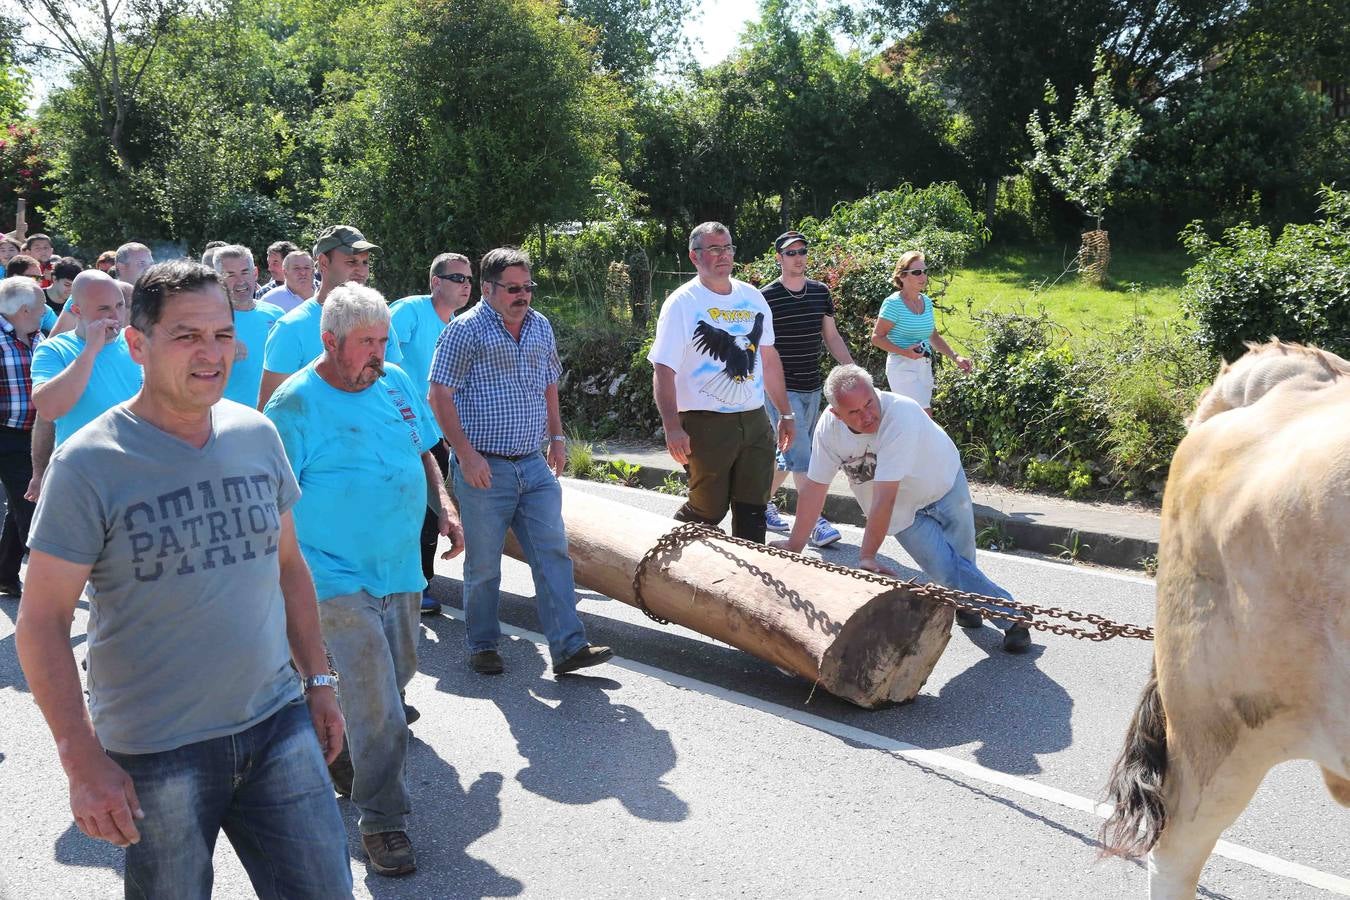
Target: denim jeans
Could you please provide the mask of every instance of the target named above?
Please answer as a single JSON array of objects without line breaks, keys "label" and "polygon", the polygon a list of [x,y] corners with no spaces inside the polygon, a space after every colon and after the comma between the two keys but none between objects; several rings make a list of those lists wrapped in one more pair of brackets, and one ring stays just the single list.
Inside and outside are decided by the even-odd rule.
[{"label": "denim jeans", "polygon": [[354,774],[351,797],[359,812],[358,826],[362,834],[406,830],[406,820],[412,805],[403,774],[409,736],[401,695],[417,668],[416,645],[421,592],[406,592],[377,597],[361,592],[322,599],[318,606],[324,637],[340,677],[338,693],[347,728],[347,746]]},{"label": "denim jeans", "polygon": [[[977,568],[973,505],[964,471],[959,470],[952,488],[941,499],[917,511],[913,524],[896,534],[896,538],[932,582],[952,589],[1010,600],[1011,594],[988,578]],[[994,618],[993,623],[1005,630],[1015,624],[1005,619]],[[1009,608],[986,604],[990,612],[1013,612]]]},{"label": "denim jeans", "polygon": [[[791,411],[795,414],[796,431],[792,445],[785,451],[777,451],[775,457],[777,470],[795,473],[806,473],[809,468],[814,430],[821,411],[822,389],[812,391],[802,392],[790,390],[786,391]],[[773,433],[777,434],[779,416],[771,401],[765,405]]]},{"label": "denim jeans", "polygon": [[554,664],[561,662],[587,645],[584,628],[577,614],[574,577],[561,512],[561,487],[541,454],[536,453],[515,461],[496,456],[484,456],[491,470],[492,485],[487,490],[471,486],[465,480],[457,460],[452,460],[455,494],[465,531],[464,594],[467,645],[470,653],[495,649],[500,639],[499,608],[500,568],[506,532],[509,526],[521,546],[532,572],[539,618]]},{"label": "denim jeans", "polygon": [[240,733],[191,744],[168,751],[145,754],[107,753],[130,775],[146,818],[136,822],[142,839],[126,849],[125,897],[140,900],[209,900],[213,882],[212,856],[217,835],[223,829],[244,866],[259,898],[319,900],[353,896],[345,826],[340,815],[306,702],[298,698],[269,718]]}]

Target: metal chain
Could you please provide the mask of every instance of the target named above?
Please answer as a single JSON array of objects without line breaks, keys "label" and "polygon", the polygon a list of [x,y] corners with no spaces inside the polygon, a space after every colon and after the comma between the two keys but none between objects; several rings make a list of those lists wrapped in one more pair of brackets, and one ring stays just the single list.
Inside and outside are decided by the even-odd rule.
[{"label": "metal chain", "polygon": [[[1090,641],[1102,641],[1117,637],[1154,640],[1153,628],[1115,622],[1094,613],[1081,613],[1056,607],[1047,607],[964,592],[930,583],[924,584],[848,567],[728,535],[717,529],[700,523],[684,523],[662,536],[640,560],[632,581],[635,604],[649,618],[664,625],[670,622],[654,614],[643,600],[641,585],[649,565],[663,552],[672,552],[699,539],[713,539],[759,552],[890,588],[904,587],[910,594],[957,609],[1005,619],[1026,627]],[[1018,615],[1003,615],[990,611],[988,604],[1017,610]],[[1078,628],[1058,622],[1047,622],[1040,619],[1061,619],[1093,626],[1089,628]]]}]

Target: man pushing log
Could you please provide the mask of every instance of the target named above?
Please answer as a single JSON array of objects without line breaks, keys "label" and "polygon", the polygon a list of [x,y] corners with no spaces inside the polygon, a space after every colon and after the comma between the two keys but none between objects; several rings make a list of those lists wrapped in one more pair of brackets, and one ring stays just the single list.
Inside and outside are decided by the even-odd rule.
[{"label": "man pushing log", "polygon": [[[774,543],[798,553],[806,546],[834,475],[842,467],[867,519],[860,549],[859,568],[900,578],[900,574],[879,561],[876,555],[887,534],[892,534],[935,584],[963,591],[1010,600],[1011,595],[981,572],[976,564],[973,506],[957,448],[943,430],[912,399],[875,390],[870,374],[857,365],[836,366],[827,377],[824,391],[830,407],[821,415],[813,436],[810,468],[799,492],[795,524],[789,539]],[[1030,646],[1029,628],[995,616],[994,621],[1005,630],[1003,650],[1023,654]],[[966,629],[982,627],[982,616],[975,611],[958,610],[955,621]],[[991,614],[1010,610],[990,605]]]}]

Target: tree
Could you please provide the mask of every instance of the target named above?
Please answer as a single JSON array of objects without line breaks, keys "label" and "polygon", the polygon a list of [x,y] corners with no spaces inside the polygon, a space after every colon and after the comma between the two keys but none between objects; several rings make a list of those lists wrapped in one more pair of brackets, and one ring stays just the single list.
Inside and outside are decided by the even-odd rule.
[{"label": "tree", "polygon": [[1081,85],[1076,90],[1072,112],[1067,120],[1061,120],[1053,109],[1060,101],[1052,84],[1046,83],[1045,101],[1051,108],[1043,124],[1039,110],[1033,113],[1026,124],[1034,154],[1026,165],[1029,170],[1045,176],[1055,188],[1087,215],[1095,219],[1096,229],[1084,235],[1078,264],[1086,277],[1099,282],[1103,280],[1109,259],[1109,243],[1101,227],[1103,215],[1112,198],[1114,183],[1122,164],[1129,158],[1143,128],[1138,113],[1115,102],[1103,57],[1098,56],[1094,68],[1096,75],[1090,95]]},{"label": "tree", "polygon": [[602,70],[613,74],[626,84],[633,85],[651,77],[656,66],[670,62],[687,48],[683,34],[685,25],[697,12],[687,0],[564,0],[563,7],[569,15],[597,30],[596,61]]},{"label": "tree", "polygon": [[381,9],[357,8],[339,24],[353,36],[349,47],[358,48],[349,77],[359,85],[350,98],[320,112],[327,170],[316,220],[355,222],[382,247],[380,281],[387,289],[425,288],[425,262],[448,247],[472,253],[501,244],[520,242],[538,223],[582,219],[594,203],[591,181],[613,159],[613,139],[623,116],[624,100],[611,79],[594,72],[588,32],[562,16],[551,0],[390,0]]},{"label": "tree", "polygon": [[1095,220],[1097,230],[1101,229],[1102,219],[1113,194],[1112,188],[1122,165],[1129,157],[1142,131],[1142,120],[1133,110],[1120,106],[1113,97],[1104,59],[1099,56],[1095,69],[1096,75],[1090,95],[1082,86],[1075,89],[1075,100],[1068,120],[1061,120],[1054,110],[1060,103],[1056,90],[1048,81],[1045,87],[1045,102],[1051,108],[1043,123],[1040,111],[1033,112],[1026,124],[1034,154],[1027,164],[1028,169],[1047,178],[1055,189]]},{"label": "tree", "polygon": [[1334,71],[1349,51],[1327,36],[1346,33],[1346,19],[1342,0],[1167,0],[1145,3],[1134,0],[869,0],[876,17],[889,28],[904,35],[904,44],[924,61],[929,76],[945,89],[969,124],[961,145],[984,184],[987,214],[991,215],[999,178],[1011,171],[1028,150],[1025,121],[1042,100],[1040,86],[1049,80],[1062,98],[1084,77],[1098,52],[1105,54],[1117,94],[1142,107],[1164,100],[1246,51],[1263,53],[1275,64],[1317,65],[1311,71]]},{"label": "tree", "polygon": [[21,23],[0,13],[0,124],[12,123],[24,114],[25,100],[29,84],[27,73],[18,65],[18,55],[16,51],[21,30]]},{"label": "tree", "polygon": [[129,164],[126,124],[143,89],[143,82],[161,39],[188,8],[189,0],[139,0],[109,4],[108,0],[19,0],[19,4],[28,16],[38,39],[24,42],[29,50],[44,58],[75,61],[81,71],[98,113],[98,124],[120,164]]}]

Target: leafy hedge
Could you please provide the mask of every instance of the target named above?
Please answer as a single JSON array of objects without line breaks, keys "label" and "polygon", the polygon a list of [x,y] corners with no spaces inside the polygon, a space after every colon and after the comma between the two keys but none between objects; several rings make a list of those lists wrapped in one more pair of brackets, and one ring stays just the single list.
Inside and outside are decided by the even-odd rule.
[{"label": "leafy hedge", "polygon": [[1073,347],[1063,340],[1043,313],[1038,316],[1000,314],[983,317],[983,333],[974,350],[975,370],[966,376],[945,365],[939,370],[933,405],[935,417],[961,447],[965,463],[981,477],[1031,488],[1046,488],[1078,496],[1097,490],[1133,497],[1158,496],[1197,393],[1212,376],[1216,363],[1193,337],[1137,321],[1121,332],[1103,334]]},{"label": "leafy hedge", "polygon": [[1246,223],[1227,229],[1218,241],[1208,237],[1199,223],[1193,223],[1182,233],[1182,242],[1197,261],[1187,273],[1182,295],[1183,310],[1197,322],[1199,338],[1208,349],[1231,360],[1242,354],[1244,341],[1261,341],[1273,336],[1290,341],[1315,344],[1344,356],[1350,355],[1350,192],[1326,188],[1322,194],[1322,220],[1313,224],[1287,225],[1276,239],[1267,227]]},{"label": "leafy hedge", "polygon": [[[885,354],[868,352],[873,324],[883,299],[895,290],[890,280],[898,257],[909,249],[923,250],[928,267],[939,276],[960,266],[986,237],[982,214],[973,209],[962,191],[955,184],[943,183],[920,189],[907,185],[835,207],[828,219],[805,219],[798,227],[811,245],[807,274],[830,287],[836,309],[836,324],[858,361],[879,376],[884,372]],[[737,274],[755,285],[764,285],[780,275],[772,247],[761,257],[749,263]]]}]

